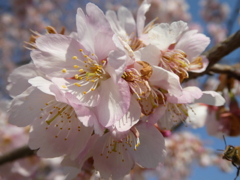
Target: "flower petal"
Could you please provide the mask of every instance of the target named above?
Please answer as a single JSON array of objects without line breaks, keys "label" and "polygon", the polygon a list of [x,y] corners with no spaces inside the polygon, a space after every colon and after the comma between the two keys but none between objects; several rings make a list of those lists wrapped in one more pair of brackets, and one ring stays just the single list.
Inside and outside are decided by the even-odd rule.
[{"label": "flower petal", "polygon": [[31,124],[32,123],[34,119],[39,118],[39,117],[41,113],[41,108],[45,106],[45,104],[54,98],[53,96],[49,95],[43,93],[35,87],[29,87],[28,89],[21,94],[15,97],[12,102],[10,107],[9,114],[9,123],[22,127],[24,127]]},{"label": "flower petal", "polygon": [[181,104],[192,103],[195,99],[199,99],[202,95],[203,94],[201,90],[197,87],[193,86],[189,86],[185,88],[182,91],[183,94],[180,96],[173,96],[167,95],[167,101],[173,103],[177,104]]},{"label": "flower petal", "polygon": [[107,127],[113,125],[116,121],[120,120],[127,111],[129,107],[130,103],[130,93],[128,83],[122,79],[118,80],[120,81],[116,85],[110,77],[109,79],[101,82],[101,90],[100,95],[101,97],[100,104],[101,105],[96,107],[97,113],[97,117],[102,125],[102,126]]},{"label": "flower petal", "polygon": [[141,106],[140,108],[139,104],[136,99],[132,96],[131,95],[131,100],[129,109],[127,113],[121,118],[123,119],[121,119],[115,123],[116,129],[121,132],[122,131],[126,131],[128,130],[138,122],[140,118],[141,112]]},{"label": "flower petal", "polygon": [[20,94],[24,91],[29,87],[32,86],[28,83],[28,79],[38,76],[43,76],[43,73],[42,73],[36,69],[35,65],[33,63],[29,63],[31,64],[24,65],[15,69],[9,76],[8,79],[9,84],[6,89],[9,91],[10,96],[14,97]]},{"label": "flower petal", "polygon": [[[127,150],[123,150],[118,152],[112,151],[112,154],[108,153],[108,147],[106,147],[110,145],[108,143],[111,135],[112,134],[108,133],[99,138],[94,147],[94,152],[93,156],[94,162],[94,167],[99,171],[102,178],[107,179],[112,175],[112,179],[117,180],[122,180],[125,175],[129,173],[129,171],[133,168],[134,164],[132,157],[130,155]],[[117,144],[121,146],[123,144]]]},{"label": "flower petal", "polygon": [[210,38],[207,37],[203,34],[197,33],[197,30],[190,30],[183,34],[184,35],[180,38],[175,47],[175,49],[180,49],[186,53],[187,57],[187,58],[190,62],[194,60],[193,59],[201,54],[206,48],[208,46],[210,42]]},{"label": "flower petal", "polygon": [[136,149],[136,151],[131,151],[131,153],[136,163],[146,168],[156,168],[160,162],[164,163],[164,159],[166,155],[165,146],[165,142],[163,137],[161,133],[154,126],[147,123],[142,123],[136,126],[140,134],[139,139],[140,137],[140,144]]},{"label": "flower petal", "polygon": [[161,52],[156,46],[149,44],[151,45],[149,45],[145,47],[140,49],[139,51],[141,55],[141,59],[139,60],[147,62],[151,65],[153,65],[158,66],[160,61],[161,53]]},{"label": "flower petal", "polygon": [[53,77],[72,77],[74,76],[76,72],[74,71],[66,71],[62,72],[63,69],[73,69],[73,66],[77,64],[75,62],[79,60],[72,60],[73,56],[77,57],[81,60],[85,59],[79,49],[84,49],[82,45],[78,42],[70,37],[57,34],[49,34],[51,35],[46,35],[39,37],[36,41],[36,45],[38,49],[33,50],[31,53],[31,58],[33,59],[34,63],[41,71],[45,72],[48,76]]},{"label": "flower petal", "polygon": [[139,38],[142,35],[145,23],[145,19],[146,19],[145,15],[146,13],[149,9],[151,5],[145,0],[144,0],[142,4],[140,6],[137,12],[137,34]]},{"label": "flower petal", "polygon": [[174,22],[170,25],[166,23],[162,23],[156,26],[149,31],[148,36],[150,44],[157,46],[160,50],[167,50],[170,45],[176,43],[182,33],[188,28],[186,23],[182,21],[176,21],[178,22]]},{"label": "flower petal", "polygon": [[153,85],[154,85],[168,91],[168,92],[171,96],[173,94],[177,96],[181,96],[182,94],[182,89],[181,85],[179,81],[179,77],[175,74],[164,69],[160,67],[154,66],[152,66],[153,72],[153,73],[149,80],[152,86]]},{"label": "flower petal", "polygon": [[194,101],[194,103],[202,103],[215,106],[220,106],[224,105],[225,101],[225,99],[218,93],[214,91],[203,91],[203,93],[202,97]]},{"label": "flower petal", "polygon": [[65,154],[69,154],[72,159],[76,158],[85,146],[93,131],[94,128],[86,127],[79,121],[77,117],[73,114],[70,119],[59,116],[53,116],[56,118],[50,123],[46,122],[47,115],[42,117],[35,120],[32,125],[32,129],[30,133],[29,146],[32,149],[36,149],[40,148],[37,153],[39,156],[47,158],[61,156]]}]

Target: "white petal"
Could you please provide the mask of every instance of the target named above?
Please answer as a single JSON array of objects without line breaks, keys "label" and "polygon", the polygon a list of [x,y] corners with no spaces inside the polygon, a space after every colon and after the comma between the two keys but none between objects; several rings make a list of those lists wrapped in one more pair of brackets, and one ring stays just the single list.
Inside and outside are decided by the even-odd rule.
[{"label": "white petal", "polygon": [[182,21],[177,21],[179,22],[174,22],[170,25],[166,23],[162,23],[156,26],[151,30],[150,30],[148,34],[149,42],[154,45],[158,47],[161,50],[165,50],[172,44],[176,43],[182,33],[186,30],[187,30],[187,23],[186,23]]},{"label": "white petal", "polygon": [[163,137],[159,130],[158,131],[156,127],[147,123],[142,123],[136,126],[140,134],[139,139],[140,137],[140,145],[136,148],[137,150],[131,153],[134,158],[135,162],[146,168],[156,168],[159,164],[161,161],[163,164],[166,155],[165,146],[165,142]]},{"label": "white petal", "polygon": [[33,122],[33,120],[37,118],[39,119],[41,112],[41,108],[45,107],[45,104],[54,99],[54,96],[49,95],[42,92],[36,88],[34,87],[29,87],[25,92],[15,97],[10,107],[9,114],[10,114],[9,119],[9,123],[22,127],[29,125]]},{"label": "white petal", "polygon": [[215,106],[220,106],[224,105],[225,101],[225,99],[218,93],[214,91],[203,91],[203,93],[202,97],[194,101],[194,103],[202,103]]},{"label": "white petal", "polygon": [[131,95],[131,100],[129,109],[127,113],[123,116],[123,118],[116,122],[115,125],[118,131],[126,131],[128,130],[138,122],[140,118],[141,114],[141,106],[140,108],[139,104],[136,99],[132,96]]},{"label": "white petal", "polygon": [[138,37],[140,37],[142,35],[145,23],[145,18],[146,20],[145,14],[149,9],[151,5],[145,0],[144,0],[138,10],[137,15],[137,29]]}]

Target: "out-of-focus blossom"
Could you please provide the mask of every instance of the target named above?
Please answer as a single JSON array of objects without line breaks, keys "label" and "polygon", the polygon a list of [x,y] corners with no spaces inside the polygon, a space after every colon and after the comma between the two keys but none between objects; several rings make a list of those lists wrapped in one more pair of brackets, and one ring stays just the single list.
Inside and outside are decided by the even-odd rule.
[{"label": "out-of-focus blossom", "polygon": [[230,9],[227,3],[222,3],[217,0],[202,0],[200,4],[202,6],[201,13],[202,16],[205,21],[208,22],[222,23],[228,16]]},{"label": "out-of-focus blossom", "polygon": [[213,39],[214,43],[217,44],[226,39],[227,35],[227,29],[221,25],[220,24],[216,24],[212,23],[207,25],[207,29],[209,33]]},{"label": "out-of-focus blossom", "polygon": [[[191,19],[191,14],[188,12],[189,6],[185,0],[150,0],[151,6],[151,8],[150,9],[146,15],[146,22],[149,22],[156,18],[157,18],[156,21],[158,23],[169,23],[173,21],[183,20],[184,21],[189,22]],[[141,3],[142,0],[140,0]]]},{"label": "out-of-focus blossom", "polygon": [[222,158],[216,154],[211,150],[205,147],[204,146],[204,142],[199,138],[189,132],[178,133],[174,134],[166,139],[166,147],[168,155],[165,161],[164,165],[159,166],[156,173],[158,173],[157,176],[164,180],[172,179],[176,179],[180,180],[185,179],[189,176],[193,162],[198,163],[202,166],[206,166],[215,165],[219,167],[225,166],[230,167],[230,164],[226,161],[221,161]]}]

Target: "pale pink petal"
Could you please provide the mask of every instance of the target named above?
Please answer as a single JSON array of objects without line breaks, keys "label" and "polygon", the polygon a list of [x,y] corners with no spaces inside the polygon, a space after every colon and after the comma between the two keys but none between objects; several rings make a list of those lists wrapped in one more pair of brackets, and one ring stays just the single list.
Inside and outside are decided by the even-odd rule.
[{"label": "pale pink petal", "polygon": [[9,123],[22,127],[24,127],[31,124],[32,123],[34,119],[39,118],[41,112],[41,108],[44,107],[47,102],[54,99],[54,96],[48,95],[41,92],[41,91],[34,87],[29,87],[26,91],[19,95],[15,97],[11,104],[9,112]]},{"label": "pale pink petal", "polygon": [[119,23],[124,30],[125,30],[128,35],[132,35],[131,34],[136,32],[136,26],[134,18],[131,11],[130,11],[126,8],[122,6],[118,10],[118,15]]},{"label": "pale pink petal", "polygon": [[73,56],[77,56],[80,59],[84,59],[83,54],[78,50],[80,49],[84,49],[80,43],[70,37],[57,34],[52,34],[50,35],[45,35],[38,38],[37,37],[36,44],[38,48],[39,49],[36,49],[31,52],[31,56],[35,65],[42,71],[46,73],[48,76],[61,77],[73,77],[76,73],[76,71],[67,71],[63,73],[62,70],[65,69],[73,69],[73,66],[76,65],[78,60],[72,60]]},{"label": "pale pink petal", "polygon": [[113,125],[116,121],[120,120],[127,111],[129,107],[130,103],[130,93],[128,83],[122,79],[118,80],[120,81],[116,85],[110,77],[109,79],[101,82],[101,88],[100,97],[101,95],[100,105],[96,107],[97,113],[97,117],[102,126],[107,127]]},{"label": "pale pink petal", "polygon": [[128,130],[138,122],[140,118],[141,114],[141,107],[139,105],[138,101],[132,96],[131,95],[131,100],[129,109],[127,113],[121,118],[123,119],[121,119],[115,123],[116,129],[121,132],[122,131],[126,131]]},{"label": "pale pink petal", "polygon": [[[80,87],[73,85],[76,81],[77,80],[58,78],[51,78],[52,82],[58,86],[58,88],[65,92],[69,92],[77,98],[71,100],[74,101],[72,102],[79,104],[91,107],[97,106],[98,105],[100,101],[100,97],[98,88],[86,94],[82,94],[85,90],[86,92],[91,88],[91,84],[89,83],[86,85]],[[64,88],[67,87],[69,88]],[[69,86],[70,85],[72,86]]]},{"label": "pale pink petal", "polygon": [[200,68],[196,67],[196,65],[192,64],[190,64],[189,69],[190,67],[189,71],[193,72],[198,73],[205,71],[209,63],[209,60],[205,57],[207,56],[200,56],[202,60],[202,68],[198,69]]},{"label": "pale pink petal", "polygon": [[180,49],[186,53],[187,57],[186,57],[190,62],[194,60],[193,59],[201,54],[206,48],[209,44],[210,43],[210,39],[203,34],[197,33],[197,30],[190,30],[183,34],[183,35],[177,43],[175,47],[175,49]]},{"label": "pale pink petal", "polygon": [[36,68],[34,64],[30,63],[31,64],[24,65],[15,69],[9,76],[8,79],[9,84],[6,89],[9,91],[10,96],[14,97],[20,94],[24,91],[29,87],[32,86],[28,83],[28,79],[38,76],[43,76],[43,74],[39,71]]},{"label": "pale pink petal", "polygon": [[32,78],[27,81],[33,86],[36,87],[43,92],[50,95],[55,95],[50,91],[50,87],[52,84],[52,82],[42,77],[38,76],[33,78]]},{"label": "pale pink petal", "polygon": [[199,99],[202,95],[202,91],[197,87],[193,86],[189,86],[185,88],[182,91],[183,94],[180,96],[173,96],[167,95],[167,101],[175,104],[181,104],[192,103],[195,99]]},{"label": "pale pink petal", "polygon": [[166,156],[165,143],[164,139],[162,135],[159,130],[156,129],[155,126],[151,125],[147,123],[142,123],[136,126],[138,130],[140,135],[139,137],[140,141],[140,145],[136,148],[136,151],[132,150],[131,153],[136,163],[146,168],[156,168],[161,161],[163,163]]},{"label": "pale pink petal", "polygon": [[214,91],[203,91],[203,93],[202,97],[194,101],[194,103],[202,103],[215,106],[220,106],[224,105],[225,101],[225,99],[218,93]]},{"label": "pale pink petal", "polygon": [[192,107],[188,109],[188,113],[189,117],[186,119],[186,123],[193,127],[194,128],[200,128],[204,126],[206,122],[207,118],[209,114],[208,107],[205,105],[198,104],[194,104],[190,106]]},{"label": "pale pink petal", "polygon": [[[94,167],[99,171],[102,178],[107,179],[112,175],[112,179],[117,180],[122,180],[125,175],[129,173],[129,171],[133,168],[134,164],[133,160],[128,151],[123,149],[120,154],[116,151],[112,151],[112,154],[108,153],[108,148],[105,147],[109,145],[109,139],[111,135],[112,134],[108,133],[99,138],[99,139],[96,144],[95,144],[93,157],[94,161]],[[118,144],[120,150],[123,144]]]},{"label": "pale pink petal", "polygon": [[95,5],[89,2],[86,6],[86,11],[87,15],[84,14],[83,10],[79,8],[77,12],[77,29],[79,37],[79,39],[86,49],[92,53],[96,54],[96,55],[100,61],[101,60],[107,57],[108,53],[115,48],[115,46],[112,40],[113,33],[109,24],[103,12]]},{"label": "pale pink petal", "polygon": [[93,129],[89,127],[85,127],[78,119],[73,113],[71,119],[63,118],[60,115],[56,116],[54,120],[49,124],[46,121],[48,115],[43,115],[41,119],[39,117],[34,121],[32,125],[32,129],[30,132],[29,147],[32,149],[39,149],[37,153],[39,156],[48,158],[53,157],[57,157],[65,154],[69,154],[73,159],[77,157],[81,151],[85,146],[93,131]]},{"label": "pale pink petal", "polygon": [[172,114],[166,112],[165,114],[164,112],[164,114],[157,123],[159,124],[157,125],[161,128],[159,129],[166,130],[171,130],[174,125],[176,125],[176,124],[172,119]]},{"label": "pale pink petal", "polygon": [[158,105],[160,106],[156,108],[153,113],[146,117],[148,123],[153,124],[157,123],[157,121],[159,121],[165,113],[165,112],[167,108],[167,106],[163,104],[162,105]]},{"label": "pale pink petal", "polygon": [[182,33],[186,30],[187,30],[187,23],[186,23],[182,21],[177,21],[179,22],[173,22],[172,24],[162,23],[154,27],[154,28],[149,31],[148,36],[150,44],[152,44],[156,46],[161,50],[167,50],[170,45],[176,43]]},{"label": "pale pink petal", "polygon": [[151,65],[153,65],[158,66],[160,61],[161,53],[161,52],[156,46],[152,45],[149,45],[145,47],[140,49],[139,52],[141,53],[141,57],[140,60],[143,61],[147,62]]},{"label": "pale pink petal", "polygon": [[125,52],[121,50],[117,50],[110,52],[108,58],[108,63],[106,69],[111,76],[115,82],[116,83],[118,82],[122,75],[127,65],[127,57]]},{"label": "pale pink petal", "polygon": [[221,125],[217,119],[216,118],[216,113],[214,111],[210,111],[208,115],[208,117],[206,121],[206,128],[209,135],[212,136],[218,137],[222,138],[223,132],[220,130],[222,129]]},{"label": "pale pink petal", "polygon": [[145,13],[149,10],[150,6],[150,3],[149,3],[145,0],[144,0],[139,8],[137,12],[137,34],[139,38],[142,35],[145,24],[145,18],[146,20]]},{"label": "pale pink petal", "polygon": [[125,29],[123,28],[125,27],[122,27],[115,12],[111,10],[108,10],[106,13],[106,17],[108,20],[110,24],[113,31],[125,41],[127,41],[128,37],[128,36]]},{"label": "pale pink petal", "polygon": [[164,69],[160,67],[154,66],[152,66],[153,71],[152,75],[149,80],[152,86],[153,85],[159,87],[165,90],[167,90],[170,95],[181,96],[182,94],[182,89],[181,85],[179,81],[179,77],[175,74]]}]

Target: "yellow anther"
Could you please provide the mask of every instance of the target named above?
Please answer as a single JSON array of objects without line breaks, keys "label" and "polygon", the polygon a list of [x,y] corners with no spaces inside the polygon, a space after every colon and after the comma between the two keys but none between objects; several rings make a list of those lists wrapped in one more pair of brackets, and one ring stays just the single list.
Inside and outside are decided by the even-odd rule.
[{"label": "yellow anther", "polygon": [[79,68],[79,66],[77,65],[72,66],[75,68]]},{"label": "yellow anther", "polygon": [[92,88],[91,91],[94,91],[96,89]]},{"label": "yellow anther", "polygon": [[83,94],[87,94],[86,90],[85,92],[84,90]]},{"label": "yellow anther", "polygon": [[93,53],[90,55],[95,56],[95,54]]},{"label": "yellow anther", "polygon": [[78,50],[81,52],[84,50],[80,49]]},{"label": "yellow anther", "polygon": [[65,73],[68,71],[66,69],[62,69],[62,72]]},{"label": "yellow anther", "polygon": [[62,85],[62,88],[66,88],[66,86],[64,85]]},{"label": "yellow anther", "polygon": [[82,86],[78,83],[75,83],[73,84],[79,87],[80,87]]},{"label": "yellow anther", "polygon": [[79,77],[77,73],[74,77],[76,78],[74,79],[78,79]]},{"label": "yellow anther", "polygon": [[87,61],[84,61],[84,63],[87,63]]},{"label": "yellow anther", "polygon": [[84,70],[83,69],[79,69],[79,72],[84,72]]},{"label": "yellow anther", "polygon": [[77,60],[77,56],[73,56],[72,59]]},{"label": "yellow anther", "polygon": [[89,56],[85,55],[84,55],[85,58]]},{"label": "yellow anther", "polygon": [[95,80],[91,80],[91,82],[95,82]]}]

